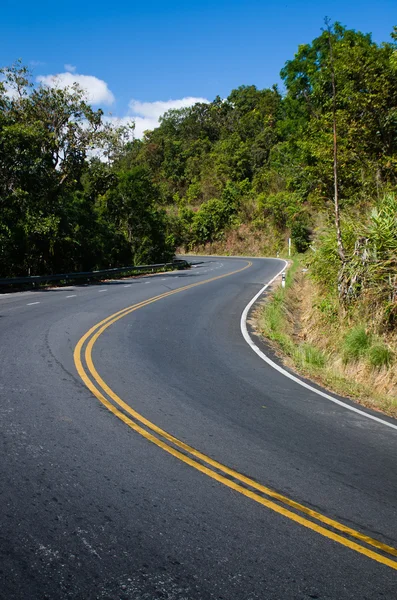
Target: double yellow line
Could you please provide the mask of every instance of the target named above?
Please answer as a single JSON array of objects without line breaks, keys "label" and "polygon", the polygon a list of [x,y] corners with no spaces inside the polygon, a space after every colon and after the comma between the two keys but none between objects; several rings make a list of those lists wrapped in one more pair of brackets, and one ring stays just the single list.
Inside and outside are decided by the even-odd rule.
[{"label": "double yellow line", "polygon": [[92,327],[78,342],[74,351],[74,362],[81,379],[98,400],[111,412],[132,429],[167,452],[200,472],[285,517],[303,526],[397,571],[397,560],[390,558],[397,557],[397,549],[383,543],[332,519],[289,498],[220,463],[178,439],[156,425],[134,410],[111,389],[101,377],[95,367],[92,357],[93,346],[102,333],[114,323],[139,309],[172,295],[240,272],[250,267],[253,263],[249,262],[246,266],[233,272],[185,286],[156,296],[121,310],[109,316]]}]

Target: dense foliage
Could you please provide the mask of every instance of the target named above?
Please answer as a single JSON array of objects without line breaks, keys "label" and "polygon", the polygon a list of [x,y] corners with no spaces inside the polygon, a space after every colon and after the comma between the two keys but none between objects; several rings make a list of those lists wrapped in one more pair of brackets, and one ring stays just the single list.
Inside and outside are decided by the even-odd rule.
[{"label": "dense foliage", "polygon": [[[286,63],[281,72],[286,91],[283,96],[277,88],[260,90],[253,86],[242,86],[232,91],[228,98],[167,113],[157,129],[146,134],[144,140],[132,143],[126,153],[133,163],[147,166],[161,194],[162,202],[173,219],[175,242],[187,249],[203,247],[224,239],[234,230],[265,233],[259,254],[284,251],[289,236],[298,252],[309,251],[312,271],[324,285],[326,293],[338,295],[345,306],[366,297],[369,307],[381,302],[380,321],[393,326],[396,320],[396,269],[395,224],[397,215],[397,202],[392,193],[397,186],[397,29],[393,31],[390,43],[376,44],[368,35],[336,25],[326,28],[312,43],[300,46],[294,58]],[[341,218],[343,253],[337,248],[334,210],[335,190],[335,165],[338,177],[337,188]],[[334,156],[334,129],[337,148]]]},{"label": "dense foliage", "polygon": [[[339,197],[342,211],[358,214],[374,204],[387,191],[395,188],[397,179],[397,48],[395,41],[379,45],[372,41],[371,37],[335,24],[330,31],[326,30],[310,44],[300,46],[294,58],[286,63],[281,73],[287,91],[283,97],[276,87],[259,91],[255,86],[244,86],[232,91],[227,99],[168,112],[162,119],[161,126],[130,145],[124,158],[127,164],[146,165],[161,194],[161,201],[173,217],[176,242],[190,248],[224,237],[227,231],[245,223],[268,232],[266,252],[282,249],[288,236],[292,237],[297,251],[308,249],[320,213],[325,223],[331,222],[334,195],[333,166],[333,100],[338,141]],[[331,66],[336,80],[336,98],[332,97]]]},{"label": "dense foliage", "polygon": [[33,88],[26,69],[18,64],[8,69],[3,69],[3,79],[0,83],[0,276],[61,272],[156,261],[171,258],[175,249],[168,238],[166,213],[158,206],[159,195],[145,166],[135,166],[125,170],[115,165],[123,151],[129,133],[124,129],[115,129],[103,123],[102,110],[94,111],[85,100],[83,91],[76,86],[65,90],[45,87]]},{"label": "dense foliage", "polygon": [[[286,93],[274,88],[261,90],[252,85],[238,87],[227,98],[165,113],[159,127],[132,141],[124,130],[115,130],[104,124],[101,111],[93,112],[78,87],[67,90],[29,87],[27,72],[19,67],[6,70],[0,88],[0,270],[3,275],[80,269],[168,258],[177,246],[190,250],[224,240],[233,231],[263,232],[258,253],[275,253],[284,249],[289,236],[298,252],[314,249],[311,264],[316,276],[334,290],[343,288],[345,300],[359,297],[370,283],[388,297],[390,316],[395,298],[395,251],[393,222],[396,216],[396,204],[391,194],[397,187],[397,33],[395,28],[389,43],[377,44],[369,36],[336,24],[309,44],[302,45],[281,71]],[[346,262],[341,264],[336,249],[334,224],[333,121],[337,131],[339,191],[343,238],[346,245]],[[337,85],[333,95],[332,77]]]}]

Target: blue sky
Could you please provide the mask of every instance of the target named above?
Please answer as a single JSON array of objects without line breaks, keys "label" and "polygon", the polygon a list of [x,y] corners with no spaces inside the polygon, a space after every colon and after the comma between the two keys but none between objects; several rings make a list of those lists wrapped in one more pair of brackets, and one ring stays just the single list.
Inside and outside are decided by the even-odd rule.
[{"label": "blue sky", "polygon": [[113,114],[122,117],[131,113],[153,124],[160,112],[167,107],[170,100],[205,98],[211,100],[218,94],[225,98],[233,88],[243,84],[254,84],[261,88],[279,82],[279,72],[286,60],[292,58],[299,44],[309,42],[320,33],[326,15],[350,28],[372,33],[376,42],[388,41],[392,26],[397,23],[397,0],[359,1],[288,1],[246,0],[190,1],[120,1],[86,0],[63,2],[2,0],[0,27],[0,64],[8,65],[18,58],[33,66],[35,77],[62,74],[65,82],[82,75],[90,77],[81,81],[88,86],[92,85],[92,98]]}]

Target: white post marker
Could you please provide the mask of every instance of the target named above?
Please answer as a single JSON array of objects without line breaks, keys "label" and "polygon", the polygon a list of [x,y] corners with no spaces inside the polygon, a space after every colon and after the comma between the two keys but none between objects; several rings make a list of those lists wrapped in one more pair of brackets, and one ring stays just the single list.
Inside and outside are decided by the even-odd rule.
[{"label": "white post marker", "polygon": [[288,238],[288,255],[290,258],[291,254],[291,238]]},{"label": "white post marker", "polygon": [[282,284],[281,282],[282,288],[285,288],[286,282],[286,275],[284,271],[282,274]]}]

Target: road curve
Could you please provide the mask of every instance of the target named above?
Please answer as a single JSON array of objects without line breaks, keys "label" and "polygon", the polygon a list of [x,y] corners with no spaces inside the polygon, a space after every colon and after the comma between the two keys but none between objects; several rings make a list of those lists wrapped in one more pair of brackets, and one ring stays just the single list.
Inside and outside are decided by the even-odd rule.
[{"label": "road curve", "polygon": [[246,343],[240,331],[240,317],[249,300],[283,267],[276,259],[196,258],[190,271],[82,286],[0,296],[0,439],[3,459],[0,463],[0,599],[128,599],[208,600],[394,598],[397,594],[397,438],[396,431],[343,408],[288,379],[261,360]]}]

